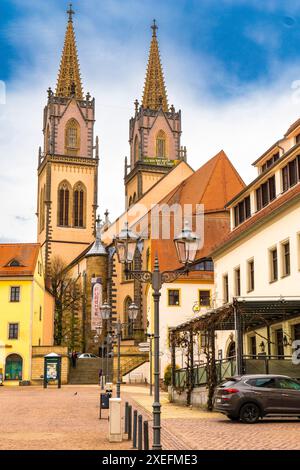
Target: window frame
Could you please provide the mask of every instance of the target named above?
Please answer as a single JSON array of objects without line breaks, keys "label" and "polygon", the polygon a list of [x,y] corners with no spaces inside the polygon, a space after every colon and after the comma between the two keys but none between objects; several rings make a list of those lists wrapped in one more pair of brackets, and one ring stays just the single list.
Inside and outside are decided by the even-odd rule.
[{"label": "window frame", "polygon": [[[180,307],[181,305],[181,289],[179,288],[167,288],[167,306],[170,307]],[[172,292],[173,291],[177,291],[178,293],[178,304],[170,304],[170,292]]]},{"label": "window frame", "polygon": [[[279,272],[278,253],[278,249],[277,245],[273,246],[274,247],[269,248],[269,282],[272,283],[277,282],[279,278]],[[276,271],[274,268],[274,262],[275,262],[273,254],[275,253],[276,251]],[[275,270],[276,272],[276,277],[275,274]]]},{"label": "window frame", "polygon": [[[9,322],[8,325],[8,336],[7,336],[9,341],[18,340],[20,335],[20,331],[19,324],[18,322]],[[11,337],[11,329],[12,327],[16,327],[16,333],[17,333],[16,337]],[[13,332],[15,333],[15,331],[13,328]]]},{"label": "window frame", "polygon": [[[211,293],[211,289],[198,289],[198,297],[200,309],[202,307],[211,307],[212,303]],[[209,293],[208,299],[209,303],[207,304],[202,304],[201,301],[201,292],[204,292]]]},{"label": "window frame", "polygon": [[[280,243],[281,247],[281,277],[283,278],[288,277],[291,273],[291,249],[290,240],[288,239],[286,240],[285,240]],[[288,270],[286,264],[287,256],[288,258]],[[286,247],[288,246],[289,248],[287,253],[286,251]]]},{"label": "window frame", "polygon": [[252,259],[247,260],[247,293],[253,292],[255,289],[255,269],[254,258],[250,258]]},{"label": "window frame", "polygon": [[[17,285],[11,285],[9,291],[9,302],[12,303],[17,303],[21,302],[21,286]],[[18,300],[13,300],[12,297],[12,290],[14,289],[18,289]]]}]

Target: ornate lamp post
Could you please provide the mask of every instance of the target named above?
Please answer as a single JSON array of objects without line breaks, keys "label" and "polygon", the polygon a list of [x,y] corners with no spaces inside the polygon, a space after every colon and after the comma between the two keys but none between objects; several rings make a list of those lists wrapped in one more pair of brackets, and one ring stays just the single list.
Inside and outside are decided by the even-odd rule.
[{"label": "ornate lamp post", "polygon": [[[117,322],[107,326],[108,331],[110,331],[110,326],[115,327],[115,335],[117,338],[117,352],[118,356],[117,377],[117,398],[120,398],[121,378],[121,363],[120,365],[121,355],[120,349],[122,328],[128,324],[126,323],[121,323],[119,319]],[[110,321],[111,307],[106,301],[100,308],[100,312],[103,320]],[[128,315],[130,321],[135,322],[139,310],[138,306],[133,302],[128,309]]]},{"label": "ornate lamp post", "polygon": [[[163,283],[169,283],[174,281],[179,277],[188,273],[190,264],[194,261],[199,244],[199,237],[191,231],[187,222],[180,234],[174,239],[177,255],[180,263],[184,265],[184,269],[180,269],[173,271],[165,271],[161,272],[159,268],[159,263],[157,255],[155,256],[154,269],[153,273],[149,271],[127,270],[125,271],[134,278],[142,282],[150,283],[153,291],[154,309],[154,392],[153,415],[153,450],[159,450],[162,448],[161,443],[161,419],[160,390],[159,340],[159,305],[160,293]],[[115,238],[115,248],[120,263],[125,264],[133,261],[135,252],[139,238],[128,226],[126,222],[124,229]]]}]

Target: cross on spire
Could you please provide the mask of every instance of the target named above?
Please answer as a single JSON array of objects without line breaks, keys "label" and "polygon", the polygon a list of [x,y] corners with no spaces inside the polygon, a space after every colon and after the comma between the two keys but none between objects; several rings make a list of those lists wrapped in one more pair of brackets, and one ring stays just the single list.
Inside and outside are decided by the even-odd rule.
[{"label": "cross on spire", "polygon": [[69,4],[69,10],[68,8],[67,13],[69,16],[69,20],[67,21],[72,22],[73,20],[73,18],[72,18],[75,13],[73,9],[72,8],[72,3]]},{"label": "cross on spire", "polygon": [[151,26],[152,32],[153,30],[152,36],[155,37],[156,37],[156,32],[158,28],[157,23],[156,25],[156,21],[157,20],[153,19],[153,24]]}]

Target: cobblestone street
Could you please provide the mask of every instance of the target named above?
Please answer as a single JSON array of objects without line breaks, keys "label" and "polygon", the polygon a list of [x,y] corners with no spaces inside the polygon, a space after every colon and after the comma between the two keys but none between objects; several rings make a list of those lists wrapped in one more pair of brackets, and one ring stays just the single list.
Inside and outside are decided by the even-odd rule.
[{"label": "cobblestone street", "polygon": [[[107,419],[98,420],[99,386],[77,386],[63,386],[62,389],[50,388],[44,390],[39,387],[0,387],[0,411],[1,415],[0,430],[1,437],[0,449],[104,449],[130,449],[133,443],[124,441],[120,444],[112,444],[107,441],[108,425]],[[286,419],[266,420],[255,425],[247,425],[231,422],[218,413],[209,413],[196,409],[191,409],[168,403],[167,394],[161,393],[162,409],[162,441],[164,450],[226,449],[300,449],[300,419]],[[132,386],[122,386],[123,405],[127,400],[149,421],[151,435],[151,415],[153,398],[149,396],[149,391],[146,387]],[[107,417],[107,411],[103,410],[103,417]]]}]

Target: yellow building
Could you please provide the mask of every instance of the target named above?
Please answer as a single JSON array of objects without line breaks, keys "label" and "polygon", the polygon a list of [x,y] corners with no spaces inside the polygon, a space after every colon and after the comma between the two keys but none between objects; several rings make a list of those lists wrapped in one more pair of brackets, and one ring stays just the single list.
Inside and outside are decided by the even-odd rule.
[{"label": "yellow building", "polygon": [[53,343],[54,299],[45,286],[41,249],[39,244],[0,244],[0,309],[1,313],[0,326],[0,373],[4,379],[4,383],[9,382],[30,381],[32,368],[32,346],[51,346]]}]

